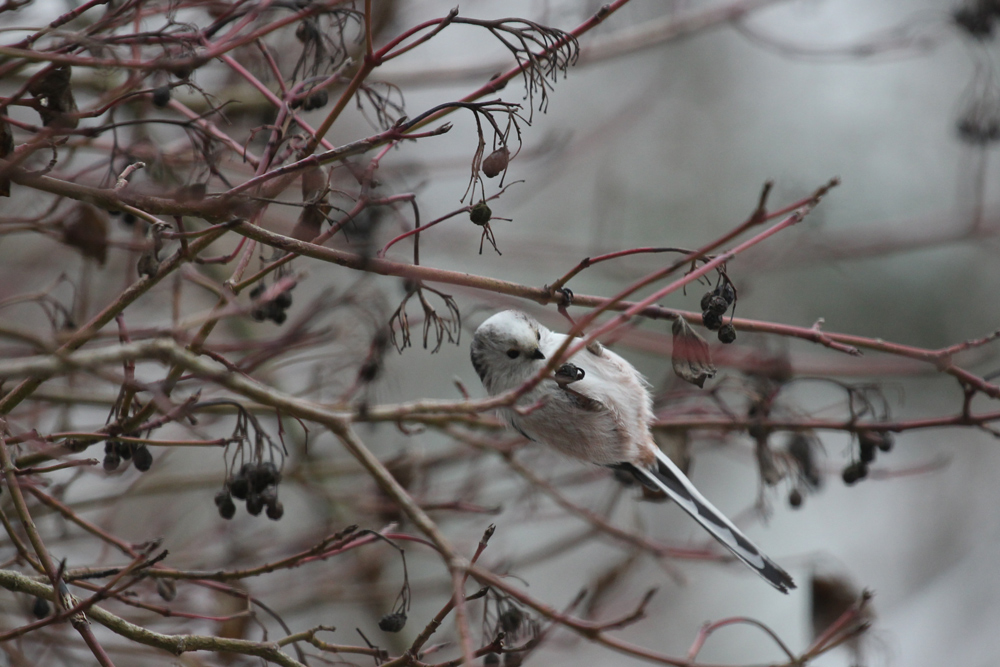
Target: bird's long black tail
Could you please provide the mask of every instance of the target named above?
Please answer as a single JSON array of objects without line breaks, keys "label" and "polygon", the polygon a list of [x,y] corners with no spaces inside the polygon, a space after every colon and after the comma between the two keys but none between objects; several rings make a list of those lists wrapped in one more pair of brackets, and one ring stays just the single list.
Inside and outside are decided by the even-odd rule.
[{"label": "bird's long black tail", "polygon": [[627,463],[615,467],[631,472],[645,486],[663,491],[676,502],[737,557],[774,587],[785,593],[795,585],[790,575],[779,566],[761,553],[759,549],[743,535],[741,531],[706,499],[672,461],[657,448],[657,470],[650,470]]}]

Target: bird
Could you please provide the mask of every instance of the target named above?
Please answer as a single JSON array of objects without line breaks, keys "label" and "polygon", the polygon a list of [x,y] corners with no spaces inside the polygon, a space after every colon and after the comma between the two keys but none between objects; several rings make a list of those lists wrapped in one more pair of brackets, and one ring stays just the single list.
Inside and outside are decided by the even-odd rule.
[{"label": "bird", "polygon": [[[508,406],[500,411],[509,424],[528,439],[544,443],[570,457],[630,474],[644,486],[665,493],[740,560],[783,594],[796,587],[791,576],[759,550],[727,517],[714,507],[654,441],[650,428],[653,417],[651,387],[638,370],[625,359],[595,341],[568,358],[554,372],[517,400],[516,405],[532,409],[519,411]],[[476,329],[471,346],[471,362],[488,394],[495,396],[517,388],[540,372],[569,337],[549,330],[530,316],[518,310],[505,310],[492,315]]]}]

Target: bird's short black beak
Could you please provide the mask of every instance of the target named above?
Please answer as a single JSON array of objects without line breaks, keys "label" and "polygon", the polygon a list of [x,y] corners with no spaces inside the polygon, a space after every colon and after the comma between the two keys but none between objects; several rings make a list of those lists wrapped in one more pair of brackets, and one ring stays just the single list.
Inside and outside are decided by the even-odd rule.
[{"label": "bird's short black beak", "polygon": [[531,353],[530,358],[536,360],[542,360],[546,359],[545,355],[537,348]]}]

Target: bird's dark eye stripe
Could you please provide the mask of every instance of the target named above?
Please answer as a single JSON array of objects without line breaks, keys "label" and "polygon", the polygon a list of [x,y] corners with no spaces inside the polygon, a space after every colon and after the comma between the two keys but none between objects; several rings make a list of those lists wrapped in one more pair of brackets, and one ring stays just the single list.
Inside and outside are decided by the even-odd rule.
[{"label": "bird's dark eye stripe", "polygon": [[512,359],[516,359],[519,355],[520,351],[512,348],[507,351],[507,356]]}]

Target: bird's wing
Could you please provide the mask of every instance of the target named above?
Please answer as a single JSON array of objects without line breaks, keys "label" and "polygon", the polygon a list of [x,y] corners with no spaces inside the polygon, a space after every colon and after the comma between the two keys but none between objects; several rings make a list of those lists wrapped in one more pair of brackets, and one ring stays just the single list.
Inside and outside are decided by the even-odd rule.
[{"label": "bird's wing", "polygon": [[643,484],[663,491],[676,502],[737,557],[778,590],[785,593],[795,585],[790,575],[779,566],[761,553],[759,549],[726,517],[718,510],[695,488],[693,484],[663,452],[656,448],[657,470],[652,470],[626,463],[619,467],[629,470]]}]

